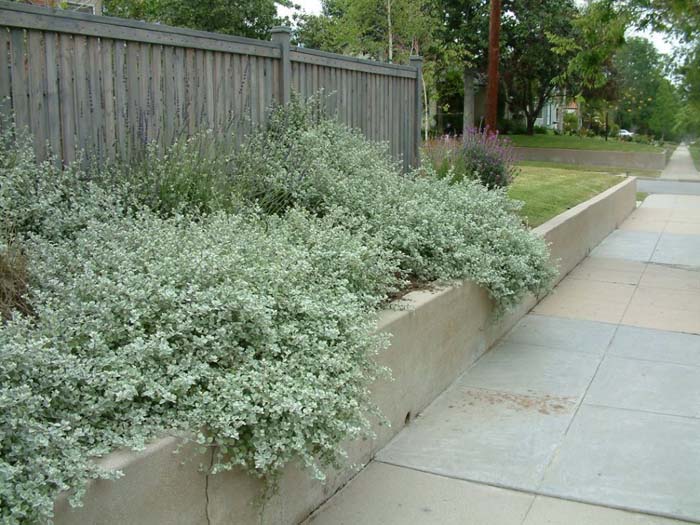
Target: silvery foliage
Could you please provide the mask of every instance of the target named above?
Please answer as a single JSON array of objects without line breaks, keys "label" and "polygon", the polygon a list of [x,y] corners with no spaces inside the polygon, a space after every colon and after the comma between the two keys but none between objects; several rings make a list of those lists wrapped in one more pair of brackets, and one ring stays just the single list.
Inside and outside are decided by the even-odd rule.
[{"label": "silvery foliage", "polygon": [[[214,471],[240,466],[258,476],[273,476],[288,462],[298,457],[322,478],[321,468],[343,459],[342,441],[369,434],[370,401],[367,386],[381,371],[372,356],[387,344],[385,335],[375,333],[375,310],[396,285],[397,262],[357,223],[344,227],[336,209],[320,219],[293,208],[283,217],[266,217],[254,210],[243,213],[164,217],[126,202],[92,183],[79,184],[80,170],[60,174],[47,164],[37,167],[27,150],[4,159],[0,173],[0,207],[15,223],[29,262],[31,302],[36,317],[16,316],[0,328],[0,521],[10,523],[49,520],[58,491],[73,490],[73,502],[79,502],[88,479],[119,475],[99,468],[90,459],[120,447],[140,448],[162,434],[193,435],[203,450],[217,444]],[[50,174],[58,180],[39,182]]]},{"label": "silvery foliage", "polygon": [[422,281],[469,279],[487,288],[501,311],[518,303],[527,292],[540,293],[548,288],[554,273],[546,243],[523,226],[516,213],[522,204],[508,198],[504,190],[488,190],[476,181],[467,180],[451,183],[452,177],[438,178],[426,168],[403,176],[381,145],[368,142],[359,132],[353,131],[333,120],[320,117],[315,105],[305,105],[297,101],[288,107],[280,108],[271,115],[267,128],[253,135],[234,158],[232,180],[243,196],[256,202],[270,213],[280,213],[291,206],[300,206],[318,215],[324,215],[330,209],[342,208],[350,216],[359,217],[374,237],[399,258],[404,277]]},{"label": "silvery foliage", "polygon": [[[383,148],[320,116],[315,107],[298,105],[273,112],[268,129],[254,135],[242,149],[217,167],[210,181],[236,200],[233,209],[220,201],[220,192],[188,181],[188,175],[159,173],[158,195],[168,195],[165,203],[148,194],[148,185],[132,186],[74,168],[61,171],[48,162],[37,166],[29,148],[3,136],[0,151],[0,211],[22,244],[28,262],[31,316],[17,314],[0,328],[0,522],[32,522],[50,519],[56,493],[70,489],[77,504],[90,478],[118,476],[89,460],[120,447],[138,448],[166,433],[193,437],[204,450],[215,446],[214,471],[240,466],[255,475],[273,478],[292,459],[299,458],[322,478],[321,468],[343,459],[342,442],[368,433],[371,407],[367,386],[381,372],[372,356],[386,345],[386,337],[375,333],[374,313],[406,278],[424,280],[469,278],[487,287],[502,309],[515,303],[525,292],[543,289],[552,275],[545,243],[525,230],[513,213],[518,207],[500,191],[487,191],[476,183],[450,184],[422,171],[401,176]],[[185,171],[197,176],[199,162]],[[177,170],[178,162],[163,163]]]}]

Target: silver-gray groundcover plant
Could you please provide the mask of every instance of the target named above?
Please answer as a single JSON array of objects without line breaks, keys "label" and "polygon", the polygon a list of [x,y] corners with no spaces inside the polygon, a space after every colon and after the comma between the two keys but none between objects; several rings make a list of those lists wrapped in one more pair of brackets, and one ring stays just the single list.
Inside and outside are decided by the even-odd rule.
[{"label": "silver-gray groundcover plant", "polygon": [[425,172],[401,175],[382,148],[298,103],[274,111],[268,127],[259,131],[235,154],[227,153],[207,162],[178,162],[182,156],[197,159],[196,140],[178,144],[161,163],[147,184],[133,174],[143,173],[144,164],[115,173],[86,172],[77,167],[60,171],[52,163],[36,164],[28,144],[7,131],[0,142],[0,207],[4,218],[0,257],[19,247],[27,264],[29,314],[16,310],[0,327],[0,522],[26,523],[52,519],[54,497],[67,489],[78,504],[89,479],[118,475],[100,470],[91,459],[121,447],[139,448],[165,434],[191,436],[205,449],[216,446],[215,471],[237,467],[270,480],[293,458],[301,458],[321,479],[323,468],[343,461],[342,441],[370,433],[369,416],[373,412],[367,386],[382,372],[372,357],[387,344],[386,336],[375,333],[376,313],[405,282],[468,278],[485,286],[501,309],[518,302],[525,293],[546,289],[553,274],[544,242],[525,229],[513,212],[518,207],[503,194],[468,181],[452,185]]}]

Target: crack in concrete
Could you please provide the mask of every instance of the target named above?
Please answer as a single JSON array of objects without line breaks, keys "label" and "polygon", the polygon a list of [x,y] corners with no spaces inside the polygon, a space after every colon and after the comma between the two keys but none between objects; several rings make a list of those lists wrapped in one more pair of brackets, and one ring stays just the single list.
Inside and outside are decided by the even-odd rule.
[{"label": "crack in concrete", "polygon": [[215,452],[213,447],[210,452],[211,456],[209,466],[206,472],[205,481],[205,517],[207,525],[211,525],[211,520],[209,512],[209,506],[210,502],[209,493],[209,481],[211,473],[213,467],[214,459]]},{"label": "crack in concrete", "polygon": [[650,261],[647,264],[651,265],[670,268],[683,270],[695,272],[700,272],[700,266],[694,266],[678,264],[668,263],[662,263]]}]

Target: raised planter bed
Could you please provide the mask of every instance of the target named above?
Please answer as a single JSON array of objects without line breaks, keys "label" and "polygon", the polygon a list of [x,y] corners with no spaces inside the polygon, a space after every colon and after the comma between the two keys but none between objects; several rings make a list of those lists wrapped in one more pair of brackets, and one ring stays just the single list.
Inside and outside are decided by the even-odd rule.
[{"label": "raised planter bed", "polygon": [[515,159],[521,161],[535,161],[559,163],[566,164],[617,167],[625,169],[640,169],[661,170],[665,168],[668,158],[666,151],[652,152],[614,151],[584,150],[556,148],[514,147]]},{"label": "raised planter bed", "polygon": [[[203,456],[186,447],[177,455],[172,455],[178,443],[174,438],[164,438],[140,453],[116,452],[102,460],[104,465],[124,470],[125,476],[118,481],[96,481],[90,486],[82,508],[72,510],[63,496],[56,503],[56,523],[61,524],[203,524],[291,524],[300,522],[351,478],[357,470],[350,466],[331,473],[325,485],[314,480],[298,466],[292,465],[283,473],[279,492],[261,508],[254,505],[262,486],[261,482],[239,471],[207,476],[200,469],[200,463],[208,464],[210,456]],[[505,318],[495,322],[492,303],[484,290],[469,281],[458,285],[410,293],[403,298],[403,308],[391,309],[380,313],[379,328],[393,334],[391,346],[377,358],[392,370],[394,382],[379,382],[373,386],[373,399],[391,423],[391,427],[375,425],[376,439],[348,443],[348,464],[364,465],[413,417],[423,409],[536,304],[537,298],[531,296]],[[560,280],[635,208],[636,180],[628,177],[612,188],[541,225],[535,231],[551,243],[552,259],[558,262]]]}]

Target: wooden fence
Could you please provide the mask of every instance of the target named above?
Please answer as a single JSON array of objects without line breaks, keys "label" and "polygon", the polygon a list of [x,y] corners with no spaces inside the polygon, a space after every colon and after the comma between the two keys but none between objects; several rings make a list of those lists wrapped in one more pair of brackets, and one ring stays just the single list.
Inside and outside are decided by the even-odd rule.
[{"label": "wooden fence", "polygon": [[0,1],[0,95],[3,111],[14,116],[17,126],[30,128],[39,158],[45,158],[50,151],[67,163],[73,161],[82,149],[100,160],[118,158],[127,159],[149,141],[167,145],[177,137],[201,129],[221,129],[233,122],[262,123],[272,102],[288,102],[293,90],[306,98],[323,89],[325,109],[350,126],[361,129],[371,140],[388,142],[393,156],[404,161],[404,168],[417,162],[421,119],[421,58],[413,56],[410,66],[386,64],[291,46],[289,28],[275,28],[270,42]]}]

